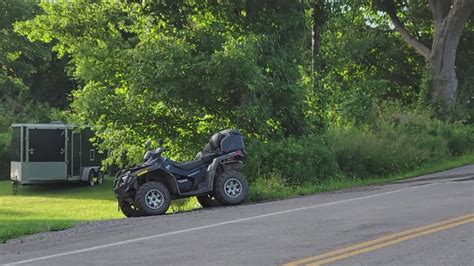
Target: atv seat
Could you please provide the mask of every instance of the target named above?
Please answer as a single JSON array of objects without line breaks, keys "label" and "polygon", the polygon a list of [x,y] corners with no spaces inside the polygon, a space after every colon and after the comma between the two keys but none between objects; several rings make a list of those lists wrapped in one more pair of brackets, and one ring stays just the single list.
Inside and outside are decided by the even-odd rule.
[{"label": "atv seat", "polygon": [[214,158],[218,156],[219,154],[211,152],[205,151],[201,151],[203,152],[200,152],[196,155],[195,160],[201,160],[206,163],[207,163],[211,162]]},{"label": "atv seat", "polygon": [[193,160],[195,161],[183,162],[184,163],[173,162],[173,165],[177,168],[184,170],[191,170],[198,167],[205,163],[201,160]]}]

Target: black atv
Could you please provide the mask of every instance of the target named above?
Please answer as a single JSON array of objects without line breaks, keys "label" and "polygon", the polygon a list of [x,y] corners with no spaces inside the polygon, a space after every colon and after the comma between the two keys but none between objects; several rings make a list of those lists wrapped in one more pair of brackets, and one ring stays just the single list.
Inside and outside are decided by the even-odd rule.
[{"label": "black atv", "polygon": [[179,163],[162,156],[163,152],[167,150],[160,140],[160,147],[153,151],[147,151],[142,164],[119,171],[115,177],[114,186],[115,194],[122,212],[128,217],[165,214],[172,199],[196,196],[203,207],[210,207],[222,205],[233,205],[241,203],[245,198],[248,192],[248,182],[241,172],[243,164],[242,160],[246,154],[243,138],[238,130],[225,130],[213,135],[203,151],[198,153],[194,161]]}]

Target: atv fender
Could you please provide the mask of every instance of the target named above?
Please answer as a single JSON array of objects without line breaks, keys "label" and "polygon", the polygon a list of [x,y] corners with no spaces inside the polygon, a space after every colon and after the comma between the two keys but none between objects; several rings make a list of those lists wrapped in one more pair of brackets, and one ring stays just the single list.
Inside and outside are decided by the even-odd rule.
[{"label": "atv fender", "polygon": [[238,160],[231,160],[229,161],[225,161],[220,164],[223,166],[224,171],[230,171],[234,170],[241,171],[241,170],[243,166],[243,162]]},{"label": "atv fender", "polygon": [[[233,152],[228,154],[227,154],[214,158],[212,162],[208,167],[207,172],[207,180],[209,181],[208,186],[209,191],[212,191],[213,189],[214,180],[219,166],[222,165],[223,161],[225,160],[236,156],[237,152]],[[235,161],[236,164],[238,162],[241,166],[241,162]],[[230,166],[230,165],[231,164],[227,165]]]},{"label": "atv fender", "polygon": [[146,175],[147,181],[154,181],[159,182],[163,184],[167,187],[170,192],[171,196],[176,196],[180,194],[179,187],[177,183],[176,178],[171,174],[165,170],[160,167],[154,168],[156,167],[152,167],[147,169],[148,170]]}]

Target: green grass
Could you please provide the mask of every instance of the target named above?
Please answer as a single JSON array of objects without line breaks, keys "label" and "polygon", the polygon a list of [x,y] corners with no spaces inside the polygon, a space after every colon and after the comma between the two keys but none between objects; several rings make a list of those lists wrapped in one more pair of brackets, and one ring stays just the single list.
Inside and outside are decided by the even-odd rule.
[{"label": "green grass", "polygon": [[[44,231],[52,231],[66,229],[80,222],[124,218],[124,215],[118,210],[117,203],[113,193],[112,184],[112,179],[106,179],[101,186],[87,187],[77,183],[71,183],[55,184],[36,186],[20,186],[17,196],[12,194],[10,181],[0,181],[0,243],[12,238]],[[187,210],[200,207],[196,200],[188,201],[180,200],[174,201],[170,209],[170,212]]]},{"label": "green grass", "polygon": [[[117,210],[117,202],[113,194],[111,180],[107,178],[102,186],[88,187],[72,183],[37,186],[28,186],[20,187],[17,195],[11,195],[11,183],[7,181],[0,181],[0,243],[12,238],[44,231],[62,230],[81,222],[124,218],[123,214]],[[363,179],[353,179],[345,178],[333,179],[321,184],[310,184],[294,187],[285,185],[278,176],[271,175],[267,178],[263,178],[251,184],[248,202],[256,202],[266,200],[279,199],[343,189],[360,186],[379,184],[406,178],[440,171],[468,164],[474,162],[474,154],[455,158],[449,161],[444,161],[409,172],[387,177]],[[181,200],[173,202],[169,212],[189,210],[200,207],[194,198],[190,200]]]}]

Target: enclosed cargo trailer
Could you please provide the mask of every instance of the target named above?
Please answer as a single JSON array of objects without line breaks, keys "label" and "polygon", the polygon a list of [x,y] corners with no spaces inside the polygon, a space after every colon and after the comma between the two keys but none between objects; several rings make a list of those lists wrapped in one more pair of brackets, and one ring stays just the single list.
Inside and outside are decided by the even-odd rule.
[{"label": "enclosed cargo trailer", "polygon": [[97,152],[96,148],[92,144],[90,140],[94,135],[90,128],[80,130],[78,127],[70,124],[62,124],[52,123],[50,124],[12,124],[12,131],[11,154],[11,179],[15,185],[19,184],[24,185],[55,182],[72,181],[83,181],[90,185],[101,184],[103,179],[103,175],[100,171],[100,162],[104,159],[104,155]]}]

